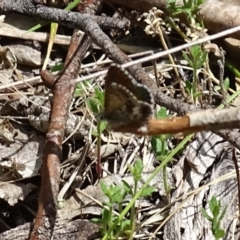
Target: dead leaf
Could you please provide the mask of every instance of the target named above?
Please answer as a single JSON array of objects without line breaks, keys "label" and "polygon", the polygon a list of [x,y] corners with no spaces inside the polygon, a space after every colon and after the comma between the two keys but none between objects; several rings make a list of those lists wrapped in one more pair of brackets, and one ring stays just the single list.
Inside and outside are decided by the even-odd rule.
[{"label": "dead leaf", "polygon": [[27,195],[35,188],[36,188],[33,184],[29,183],[30,184],[15,183],[16,184],[10,183],[5,183],[1,185],[0,186],[0,198],[3,199],[8,202],[8,204],[12,206],[16,204],[19,200],[24,200]]},{"label": "dead leaf", "polygon": [[[10,149],[12,146],[9,147],[9,153],[14,152],[7,157],[5,156],[0,163],[0,166],[9,168],[12,172],[16,172],[25,178],[28,177],[32,176],[39,172],[39,170],[42,164],[43,152],[44,144],[45,140],[43,136],[33,136],[29,138],[29,139],[24,145],[18,144],[19,145],[14,144],[13,146],[16,148],[15,151]],[[0,160],[1,158],[1,154],[3,153],[0,153]],[[4,153],[7,154],[6,150]],[[5,179],[1,179],[2,181]]]},{"label": "dead leaf", "polygon": [[16,134],[16,132],[11,124],[8,119],[0,119],[0,138],[3,142],[4,144],[9,145],[9,144],[14,142],[14,137]]}]

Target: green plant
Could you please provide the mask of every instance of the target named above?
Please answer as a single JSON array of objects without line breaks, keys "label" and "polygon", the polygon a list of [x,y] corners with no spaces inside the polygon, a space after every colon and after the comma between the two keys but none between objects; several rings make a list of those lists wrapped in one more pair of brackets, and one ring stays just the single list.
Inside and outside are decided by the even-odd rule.
[{"label": "green plant", "polygon": [[96,115],[99,115],[102,111],[104,104],[104,94],[99,88],[95,88],[94,91],[94,96],[90,98],[86,99],[86,104],[89,109]]},{"label": "green plant", "polygon": [[[137,160],[134,166],[133,167],[129,165],[128,166],[129,169],[131,174],[133,175],[134,181],[134,187],[133,189],[129,186],[127,182],[123,181],[123,182],[125,185],[129,190],[129,192],[127,192],[131,195],[132,199],[137,193],[139,188],[138,186],[140,181],[142,177],[143,168],[143,164],[141,160]],[[133,239],[133,235],[135,230],[135,210],[134,205],[131,209],[130,220],[130,225],[129,238],[127,239]],[[154,188],[149,186],[146,186],[142,191],[140,195],[140,197],[145,197],[150,195],[154,190]]]},{"label": "green plant", "polygon": [[228,60],[225,60],[225,65],[233,74],[234,72],[235,77],[236,77],[240,78],[240,72],[238,68]]},{"label": "green plant", "polygon": [[209,202],[209,208],[211,212],[212,216],[211,216],[207,213],[205,209],[202,208],[201,211],[204,217],[210,222],[211,222],[212,228],[212,233],[216,240],[224,237],[225,236],[225,232],[224,230],[220,228],[220,223],[224,216],[226,212],[226,208],[225,206],[221,213],[220,212],[221,208],[221,204],[220,201],[217,200],[215,196],[212,196],[212,197]]},{"label": "green plant", "polygon": [[[99,88],[95,88],[94,91],[94,96],[90,98],[86,99],[86,104],[88,108],[92,111],[92,113],[98,117],[101,113],[104,107],[104,94]],[[98,136],[106,129],[107,123],[104,121],[98,121],[97,133],[93,131],[92,133],[94,136]]]},{"label": "green plant", "polygon": [[[230,85],[230,81],[228,77],[224,79],[223,84],[224,89],[227,91]],[[214,89],[218,91],[219,90],[222,88],[219,86],[215,86]]]},{"label": "green plant", "polygon": [[[94,90],[95,96],[86,100],[86,104],[91,111],[99,118],[100,115],[104,107],[104,94],[99,88],[95,88]],[[97,131],[93,131],[92,134],[94,136],[97,138],[97,165],[96,170],[98,174],[98,175],[100,179],[101,173],[101,155],[100,151],[101,147],[101,136],[102,132],[106,129],[107,125],[107,122],[105,121],[99,120],[101,121],[97,121]]]},{"label": "green plant", "polygon": [[[117,218],[117,217],[114,213],[114,206],[116,205],[117,210],[121,212],[122,210],[122,204],[127,194],[128,190],[124,185],[114,185],[106,186],[101,180],[100,185],[102,190],[105,195],[107,196],[108,200],[107,202],[103,202],[104,207],[102,211],[101,219],[97,218],[95,218],[91,220],[100,226],[100,231],[103,236],[107,231],[110,228]],[[129,229],[129,224],[130,226],[129,220],[124,220],[120,221],[116,228],[112,231],[108,237],[108,239],[115,239],[119,236],[124,235],[126,229]]]},{"label": "green plant", "polygon": [[74,93],[74,97],[77,97],[82,96],[82,95],[84,91],[82,87],[81,83],[77,83],[76,86]]},{"label": "green plant", "polygon": [[[103,192],[107,197],[108,201],[103,203],[104,207],[102,212],[101,219],[92,219],[92,221],[100,225],[100,230],[105,239],[115,239],[118,237],[127,237],[127,239],[133,239],[133,235],[135,230],[135,209],[134,204],[131,208],[130,215],[130,219],[122,219],[118,222],[118,216],[114,216],[114,206],[120,214],[123,210],[123,203],[126,196],[129,195],[133,197],[137,194],[138,190],[138,184],[142,177],[143,165],[141,160],[138,160],[133,167],[128,165],[129,170],[133,176],[134,180],[134,185],[132,189],[127,182],[123,181],[122,184],[116,185],[112,185],[108,187],[102,182],[99,183]],[[154,190],[154,187],[145,187],[141,193],[139,197],[149,196]],[[108,232],[112,227],[112,231]]]},{"label": "green plant", "polygon": [[181,5],[176,4],[177,0],[167,0],[167,8],[169,13],[174,16],[181,14],[184,14],[187,18],[190,24],[194,22],[197,22],[198,17],[197,14],[199,10],[199,6],[206,0],[183,0],[183,4]]},{"label": "green plant", "polygon": [[[152,137],[151,141],[151,145],[153,150],[157,156],[157,159],[162,162],[166,157],[169,153],[169,151],[167,142],[168,138],[172,135],[163,134],[161,135]],[[163,169],[163,173],[164,187],[167,195],[170,190],[170,188],[167,182],[167,177],[166,166],[164,166]],[[159,119],[160,118],[168,118],[167,109],[163,107],[161,107],[161,108],[157,113],[156,117]]]},{"label": "green plant", "polygon": [[190,94],[193,101],[194,102],[196,102],[197,97],[201,95],[201,93],[197,91],[198,83],[198,69],[200,69],[203,65],[204,63],[207,59],[207,55],[208,53],[202,50],[200,45],[196,45],[191,47],[190,46],[189,53],[185,52],[183,52],[183,56],[184,58],[193,69],[193,81],[192,83],[188,81],[186,83],[186,89],[189,94]]},{"label": "green plant", "polygon": [[51,72],[62,71],[64,68],[64,64],[62,63],[61,63],[54,65],[50,70]]}]

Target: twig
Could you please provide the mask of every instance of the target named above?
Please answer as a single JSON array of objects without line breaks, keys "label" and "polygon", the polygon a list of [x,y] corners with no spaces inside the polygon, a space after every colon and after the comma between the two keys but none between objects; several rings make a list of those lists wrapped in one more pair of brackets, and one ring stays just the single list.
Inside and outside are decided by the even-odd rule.
[{"label": "twig", "polygon": [[236,176],[238,188],[238,204],[239,216],[238,216],[240,220],[240,176],[239,171],[237,158],[236,153],[237,155],[236,150],[233,146],[232,152],[233,150],[233,160],[236,172]]},{"label": "twig", "polygon": [[[46,136],[46,140],[45,155],[42,174],[42,182],[39,200],[39,206],[38,211],[31,236],[31,240],[40,239],[50,239],[52,234],[55,223],[57,204],[57,198],[59,189],[60,173],[60,161],[62,157],[62,144],[64,137],[66,121],[67,121],[68,112],[74,91],[75,85],[70,83],[72,79],[77,77],[79,68],[82,60],[91,42],[90,38],[85,35],[79,44],[79,36],[76,30],[74,32],[65,63],[65,68],[62,74],[57,78],[55,83],[53,86],[53,103],[51,115],[51,120],[48,132]],[[64,82],[64,85],[60,84]]]},{"label": "twig", "polygon": [[221,89],[222,95],[222,103],[227,107],[228,105],[226,99],[227,99],[226,94],[226,90],[224,86],[224,73],[225,59],[225,55],[224,57],[225,53],[224,50],[221,48],[219,48],[221,57],[220,58],[217,62],[219,66],[219,81]]}]

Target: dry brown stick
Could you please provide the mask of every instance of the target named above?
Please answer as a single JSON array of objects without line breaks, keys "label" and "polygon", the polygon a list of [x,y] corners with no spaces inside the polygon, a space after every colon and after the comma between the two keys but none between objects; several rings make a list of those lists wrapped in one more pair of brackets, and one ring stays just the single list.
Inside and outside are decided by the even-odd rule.
[{"label": "dry brown stick", "polygon": [[60,175],[60,162],[62,155],[62,142],[64,138],[64,131],[70,105],[75,86],[71,81],[73,79],[77,77],[79,68],[82,60],[89,46],[91,41],[89,37],[85,36],[79,45],[79,36],[76,30],[73,35],[69,49],[67,58],[65,62],[65,68],[62,74],[57,78],[53,88],[53,103],[49,130],[46,136],[46,142],[44,162],[42,174],[42,182],[39,200],[39,206],[37,215],[33,230],[31,235],[31,239],[50,239],[53,231],[54,224],[55,224],[57,204],[57,199],[59,187]]},{"label": "dry brown stick", "polygon": [[138,126],[135,122],[134,125],[127,125],[112,129],[116,131],[128,132],[140,135],[148,135],[173,134],[178,133],[183,132],[181,133],[187,134],[205,130],[212,130],[229,129],[240,128],[240,107],[237,108],[224,109],[218,110],[220,109],[212,109],[193,113],[180,117],[175,117],[168,119],[149,119],[144,126],[140,122]]},{"label": "dry brown stick", "polygon": [[[47,81],[49,85],[53,84],[53,101],[49,129],[46,138],[45,154],[42,175],[42,181],[37,215],[31,235],[31,240],[40,239],[51,239],[56,218],[57,204],[57,200],[59,188],[60,176],[60,161],[62,157],[62,143],[64,138],[65,128],[68,116],[71,100],[75,89],[75,85],[71,80],[76,78],[82,61],[91,43],[91,39],[86,35],[84,35],[81,40],[81,36],[76,29],[72,37],[68,53],[65,62],[65,67],[62,73],[56,78],[51,74],[44,70],[41,75],[43,80]],[[54,85],[53,82],[53,77],[55,80]]]},{"label": "dry brown stick", "polygon": [[[50,7],[40,4],[34,4],[34,0],[18,0],[12,1],[2,0],[0,3],[0,12],[3,13],[11,13],[9,12],[23,14],[30,16],[35,17],[42,19],[56,22],[60,24],[66,25],[75,29],[80,29],[84,30],[84,26],[87,26],[87,29],[93,23],[98,26],[104,29],[123,29],[127,30],[129,27],[129,21],[123,20],[119,20],[121,19],[115,17],[99,16],[93,16],[88,13],[84,12],[83,13],[73,12],[56,8]],[[91,3],[92,1],[88,1]]]}]

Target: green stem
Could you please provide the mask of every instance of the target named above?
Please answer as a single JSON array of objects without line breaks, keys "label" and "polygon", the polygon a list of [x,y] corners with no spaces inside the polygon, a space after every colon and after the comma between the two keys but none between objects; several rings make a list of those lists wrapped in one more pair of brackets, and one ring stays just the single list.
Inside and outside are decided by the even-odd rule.
[{"label": "green stem", "polygon": [[[131,211],[130,222],[131,223],[130,228],[131,229],[130,238],[128,239],[132,240],[133,238],[134,233],[135,229],[135,204],[131,207]],[[135,181],[134,188],[134,197],[137,193],[137,191],[138,181]]]},{"label": "green stem", "polygon": [[194,103],[196,103],[196,99],[197,85],[197,69],[194,63],[193,74],[193,99]]},{"label": "green stem", "polygon": [[[163,175],[164,187],[166,194],[167,196],[168,194],[169,188],[167,180],[167,177],[166,166],[167,165],[163,166]],[[162,143],[161,144],[161,150],[162,156],[166,156],[166,139],[168,139],[164,136],[166,135],[163,136],[160,138]]]}]

